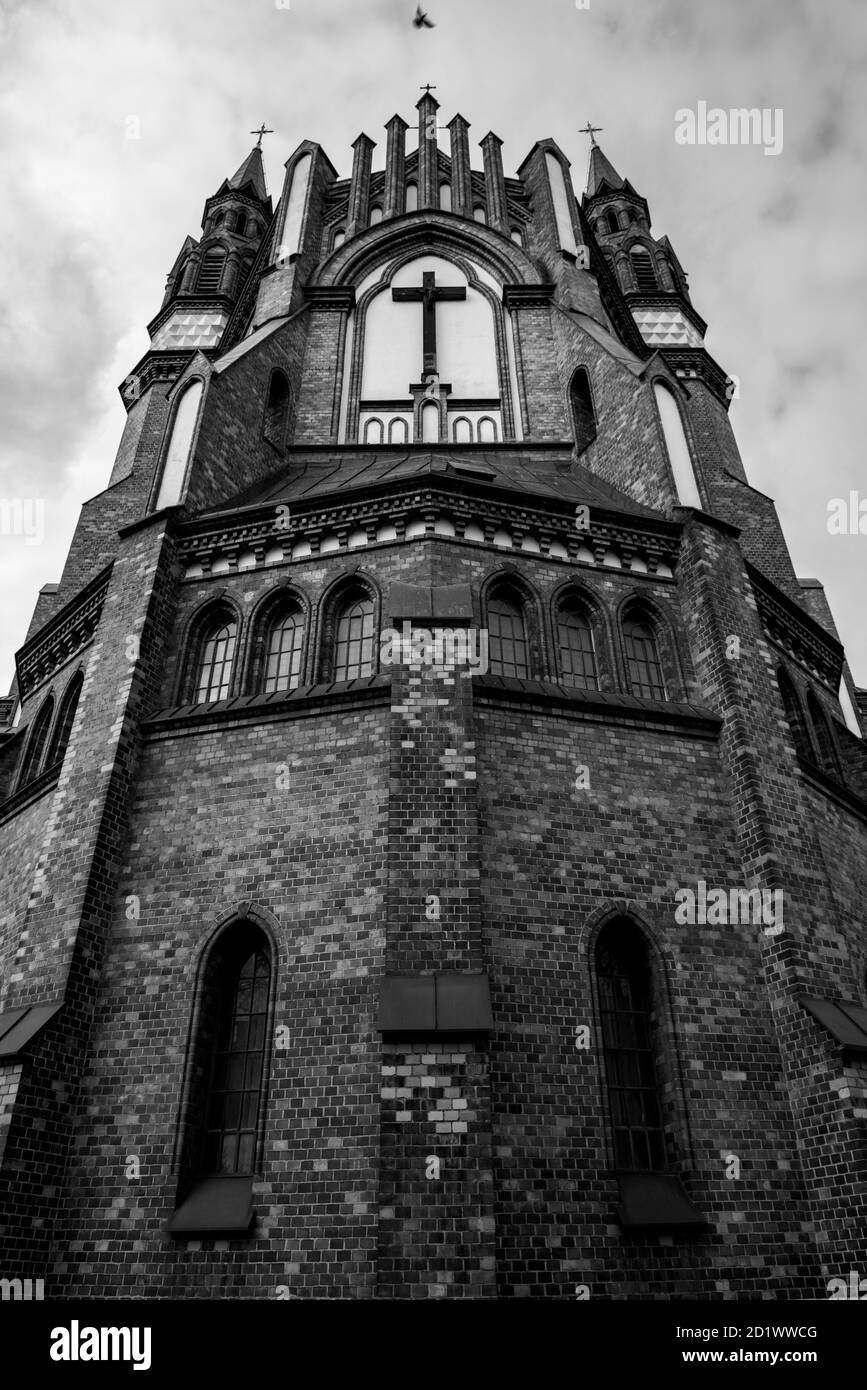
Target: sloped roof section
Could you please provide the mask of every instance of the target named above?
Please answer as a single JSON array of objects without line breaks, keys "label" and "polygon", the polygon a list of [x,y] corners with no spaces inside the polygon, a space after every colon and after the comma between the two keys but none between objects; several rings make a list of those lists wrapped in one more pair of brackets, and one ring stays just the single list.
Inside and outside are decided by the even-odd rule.
[{"label": "sloped roof section", "polygon": [[624,186],[624,182],[598,144],[594,144],[591,149],[586,193],[590,197],[598,192],[603,184],[607,184],[611,189],[619,189]]},{"label": "sloped roof section", "polygon": [[533,499],[585,504],[639,518],[665,520],[662,514],[632,500],[575,462],[568,447],[502,451],[478,449],[457,452],[445,445],[437,449],[386,453],[367,449],[318,452],[299,450],[288,458],[286,468],[263,485],[247,490],[221,508],[197,515],[197,520],[272,503],[308,500],[336,494],[343,496],[392,482],[448,478],[516,492]]}]

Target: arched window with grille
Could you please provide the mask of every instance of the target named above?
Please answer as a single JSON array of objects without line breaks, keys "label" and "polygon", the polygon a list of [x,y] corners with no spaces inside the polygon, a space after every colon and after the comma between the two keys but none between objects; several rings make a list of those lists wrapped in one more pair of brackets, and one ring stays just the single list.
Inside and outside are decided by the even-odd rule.
[{"label": "arched window with grille", "polygon": [[196,290],[198,294],[216,294],[220,290],[226,257],[226,251],[222,248],[211,248],[204,256],[201,262],[198,275]]},{"label": "arched window with grille", "polygon": [[667,1167],[656,1043],[652,978],[648,948],[641,931],[628,919],[618,919],[604,926],[596,942],[595,960],[608,1108],[613,1140],[615,1167],[629,1172],[664,1171]]},{"label": "arched window with grille", "polygon": [[636,287],[639,292],[651,292],[658,290],[658,282],[656,272],[649,252],[644,246],[633,246],[630,250],[631,261]]},{"label": "arched window with grille", "polygon": [[270,381],[264,419],[264,435],[267,441],[282,454],[285,450],[287,429],[291,399],[289,383],[284,373],[278,369],[273,371]]},{"label": "arched window with grille", "polygon": [[793,682],[784,668],[779,666],[776,676],[786,718],[797,754],[814,763],[815,759],[801,703]]},{"label": "arched window with grille", "polygon": [[205,622],[201,630],[189,696],[193,703],[208,703],[228,698],[230,689],[237,635],[237,623],[230,613],[220,611]]},{"label": "arched window with grille", "polygon": [[504,676],[528,679],[530,673],[528,646],[523,606],[517,595],[505,588],[498,588],[489,596],[486,607],[489,649],[489,672]]},{"label": "arched window with grille", "polygon": [[281,608],[268,625],[264,655],[262,693],[269,694],[296,689],[300,686],[304,635],[304,615],[299,603],[291,601],[288,605]]},{"label": "arched window with grille", "polygon": [[829,776],[842,781],[842,771],[833,735],[826,715],[813,691],[810,691],[807,698],[807,707],[813,732],[815,744],[819,757],[819,766]]},{"label": "arched window with grille", "polygon": [[650,699],[663,700],[668,699],[662,668],[656,631],[649,615],[638,609],[630,611],[623,619],[622,627],[630,690],[635,695]]},{"label": "arched window with grille", "polygon": [[574,438],[577,452],[582,453],[595,439],[597,435],[596,418],[588,373],[584,367],[578,367],[573,374],[570,386],[570,405]]},{"label": "arched window with grille", "polygon": [[69,683],[61,701],[57,718],[48,748],[45,763],[47,769],[63,762],[71,733],[83,683],[83,675],[79,670]]},{"label": "arched window with grille", "polygon": [[256,923],[243,919],[225,928],[207,953],[199,978],[192,1043],[188,1060],[179,1189],[180,1204],[167,1226],[172,1235],[245,1234],[252,1224],[252,1181],[260,1166],[260,1149],[267,1089],[273,963],[270,941]]},{"label": "arched window with grille", "polygon": [[55,707],[53,696],[49,695],[34,719],[25,748],[25,752],[17,784],[19,788],[24,787],[39,775]]},{"label": "arched window with grille", "polygon": [[598,669],[592,625],[586,608],[578,599],[568,597],[559,604],[557,616],[557,629],[560,676],[564,684],[583,689],[599,689]]},{"label": "arched window with grille", "polygon": [[333,665],[333,680],[338,681],[347,681],[375,674],[374,619],[374,602],[366,592],[358,590],[345,597],[336,617]]}]

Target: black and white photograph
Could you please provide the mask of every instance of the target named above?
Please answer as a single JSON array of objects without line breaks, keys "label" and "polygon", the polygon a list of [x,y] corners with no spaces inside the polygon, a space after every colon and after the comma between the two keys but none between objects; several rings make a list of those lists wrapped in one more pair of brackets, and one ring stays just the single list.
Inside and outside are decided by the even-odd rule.
[{"label": "black and white photograph", "polygon": [[[863,1343],[863,1323],[831,1304],[867,1301],[867,493],[862,346],[867,299],[867,6],[845,0],[0,0],[0,1290],[6,1369],[58,1380],[140,1372],[160,1386],[248,1374],[250,1342],[278,1360],[295,1337],[315,1359],[352,1305],[420,1305],[401,1332],[473,1342],[465,1304],[565,1304],[552,1330],[611,1376],[723,1363],[834,1370]],[[552,1342],[532,1373],[543,1386],[555,1375]]]}]

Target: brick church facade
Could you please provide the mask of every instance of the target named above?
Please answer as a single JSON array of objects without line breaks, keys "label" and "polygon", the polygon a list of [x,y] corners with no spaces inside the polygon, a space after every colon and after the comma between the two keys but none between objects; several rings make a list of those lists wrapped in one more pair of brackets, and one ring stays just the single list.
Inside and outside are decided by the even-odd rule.
[{"label": "brick church facade", "polygon": [[0,731],[0,1276],[44,1279],[46,1298],[822,1298],[831,1279],[866,1270],[865,1187],[867,1180],[867,693],[854,684],[819,582],[796,577],[772,501],[750,486],[727,416],[734,384],[709,354],[684,271],[668,238],[653,236],[648,204],[591,140],[588,189],[576,198],[567,160],[553,139],[539,141],[510,178],[493,132],[472,168],[467,120],[451,119],[449,157],[440,149],[438,102],[425,91],[414,124],[392,117],[379,170],[367,134],[354,141],[350,178],[340,177],[320,145],[305,140],[290,157],[276,211],[266,191],[259,145],[205,204],[201,239],[182,243],[143,357],[121,387],[128,418],[108,486],[84,505],[61,579],[40,592]]}]

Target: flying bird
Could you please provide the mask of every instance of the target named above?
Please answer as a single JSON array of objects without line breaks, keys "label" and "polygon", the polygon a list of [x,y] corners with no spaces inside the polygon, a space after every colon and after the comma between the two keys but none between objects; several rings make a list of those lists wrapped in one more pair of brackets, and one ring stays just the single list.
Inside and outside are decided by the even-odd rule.
[{"label": "flying bird", "polygon": [[428,18],[427,13],[423,11],[420,4],[417,7],[416,14],[413,20],[414,27],[419,28],[425,27],[430,28],[436,27],[434,23]]}]

